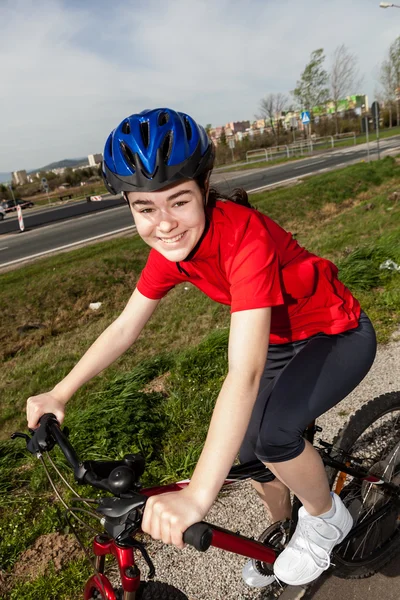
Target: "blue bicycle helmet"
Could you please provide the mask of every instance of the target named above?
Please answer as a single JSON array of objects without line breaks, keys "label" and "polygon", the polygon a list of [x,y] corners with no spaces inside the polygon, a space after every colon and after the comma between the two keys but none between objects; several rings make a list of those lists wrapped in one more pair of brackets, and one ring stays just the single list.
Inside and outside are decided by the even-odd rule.
[{"label": "blue bicycle helmet", "polygon": [[214,161],[214,148],[203,127],[197,124],[189,115],[166,108],[158,108],[131,115],[122,121],[111,133],[105,145],[103,167],[103,175],[107,189],[112,193],[135,191],[155,191],[182,179],[193,179],[205,172],[212,169]]}]

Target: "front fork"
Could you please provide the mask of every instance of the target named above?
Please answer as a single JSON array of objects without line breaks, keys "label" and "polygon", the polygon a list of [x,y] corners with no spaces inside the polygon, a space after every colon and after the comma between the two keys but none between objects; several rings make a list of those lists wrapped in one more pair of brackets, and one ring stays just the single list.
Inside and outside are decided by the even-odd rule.
[{"label": "front fork", "polygon": [[105,555],[112,555],[116,557],[118,563],[123,592],[123,600],[135,600],[137,591],[140,584],[140,571],[135,563],[133,546],[125,547],[118,546],[113,540],[101,535],[97,535],[93,543],[93,548],[95,556],[95,565],[97,573],[90,578],[85,586],[84,595],[84,600],[89,600],[92,598],[93,590],[97,590],[105,600],[117,600],[114,590],[108,578],[104,575],[105,559]]}]

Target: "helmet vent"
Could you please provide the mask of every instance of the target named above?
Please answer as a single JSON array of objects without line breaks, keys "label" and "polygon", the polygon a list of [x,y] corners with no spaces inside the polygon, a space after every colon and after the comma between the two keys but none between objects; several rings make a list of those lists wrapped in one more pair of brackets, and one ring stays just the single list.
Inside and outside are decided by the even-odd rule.
[{"label": "helmet vent", "polygon": [[130,124],[129,121],[125,121],[122,126],[122,132],[125,134],[130,134],[131,132]]},{"label": "helmet vent", "polygon": [[165,137],[163,142],[162,145],[161,152],[163,159],[164,157],[164,162],[167,162],[170,156],[172,149],[173,136],[173,132],[169,131]]},{"label": "helmet vent", "polygon": [[144,121],[140,123],[140,129],[143,142],[146,148],[148,147],[149,143],[149,123],[148,121]]},{"label": "helmet vent", "polygon": [[127,163],[133,171],[136,171],[135,161],[135,157],[132,151],[129,147],[125,142],[121,142],[120,144],[121,150]]},{"label": "helmet vent", "polygon": [[184,120],[187,137],[188,141],[190,141],[192,137],[192,128],[189,120],[185,116]]},{"label": "helmet vent", "polygon": [[112,137],[110,136],[108,140],[108,146],[109,152],[111,157],[113,158],[113,148]]},{"label": "helmet vent", "polygon": [[169,115],[167,112],[163,111],[159,114],[158,119],[158,125],[161,126],[167,124],[169,120]]},{"label": "helmet vent", "polygon": [[156,175],[158,170],[158,167],[156,167],[156,169],[152,175],[151,175],[146,171],[143,169],[141,169],[142,175],[148,179],[148,180],[152,180]]}]

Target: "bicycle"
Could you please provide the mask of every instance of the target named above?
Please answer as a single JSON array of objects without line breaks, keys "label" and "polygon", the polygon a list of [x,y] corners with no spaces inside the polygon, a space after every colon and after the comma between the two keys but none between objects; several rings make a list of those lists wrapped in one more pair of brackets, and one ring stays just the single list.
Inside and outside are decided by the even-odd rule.
[{"label": "bicycle", "polygon": [[[23,437],[26,441],[28,450],[41,460],[54,490],[69,512],[84,524],[75,512],[82,511],[100,518],[105,532],[95,536],[93,544],[95,574],[90,577],[84,588],[84,600],[189,600],[183,592],[166,583],[152,581],[155,574],[155,568],[143,542],[138,539],[142,514],[147,498],[152,495],[181,490],[190,480],[143,489],[139,480],[145,469],[143,456],[130,454],[118,461],[80,461],[68,439],[68,430],[62,431],[54,415],[46,414],[41,418],[39,428],[30,435],[16,432],[11,438]],[[392,392],[378,397],[366,404],[354,414],[332,443],[319,439],[317,448],[325,464],[332,489],[339,494],[353,516],[354,526],[345,540],[333,549],[332,560],[335,575],[345,578],[363,578],[373,574],[400,552],[400,392]],[[212,546],[251,558],[260,573],[271,574],[274,560],[283,549],[295,530],[300,502],[295,496],[290,520],[273,524],[256,540],[205,522],[194,524],[184,534],[184,542],[203,552]],[[62,476],[49,454],[55,445],[59,446],[73,470],[76,482],[112,493],[112,496],[94,500],[81,498]],[[73,500],[84,502],[87,508],[70,508],[60,497],[44,460],[44,455],[76,496]],[[232,467],[225,484],[230,484],[259,475],[266,470],[258,463],[252,462]],[[106,555],[114,556],[118,565],[121,586],[115,589],[104,573]],[[148,581],[141,581],[140,571],[135,561],[135,552],[140,552],[149,569]],[[306,429],[305,436],[311,443],[322,429],[313,422]],[[271,598],[279,596],[283,588],[278,582],[270,586]],[[92,511],[92,502],[97,504],[96,511]]]}]

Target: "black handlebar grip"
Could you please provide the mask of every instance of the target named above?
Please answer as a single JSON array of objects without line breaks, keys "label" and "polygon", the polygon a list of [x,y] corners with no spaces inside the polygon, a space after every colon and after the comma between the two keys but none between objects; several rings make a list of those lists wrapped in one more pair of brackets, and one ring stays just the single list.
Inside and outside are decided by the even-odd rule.
[{"label": "black handlebar grip", "polygon": [[204,552],[211,546],[213,534],[213,530],[209,524],[204,522],[200,522],[194,524],[187,529],[183,534],[183,539],[184,543],[191,545],[199,551]]}]

